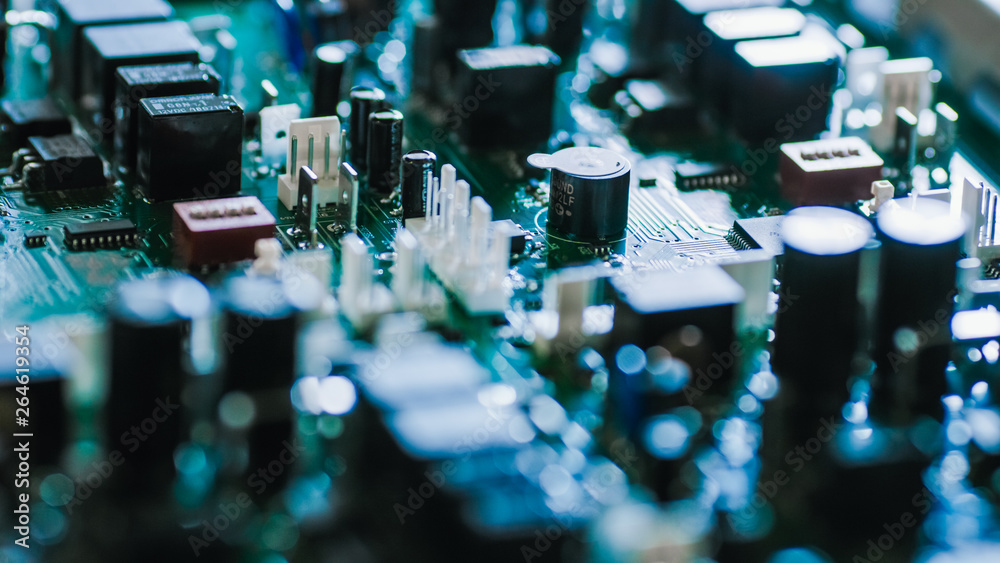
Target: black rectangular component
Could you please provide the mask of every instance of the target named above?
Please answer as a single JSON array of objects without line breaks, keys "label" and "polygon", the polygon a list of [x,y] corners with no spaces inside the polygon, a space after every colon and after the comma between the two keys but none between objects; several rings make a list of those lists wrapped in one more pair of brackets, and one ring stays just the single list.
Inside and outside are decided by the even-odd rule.
[{"label": "black rectangular component", "polygon": [[779,215],[770,217],[764,217],[740,219],[735,222],[727,238],[732,246],[737,250],[745,250],[762,249],[774,256],[782,256],[784,252],[784,247],[780,232],[780,225],[784,217]]},{"label": "black rectangular component", "polygon": [[198,63],[200,43],[186,23],[176,21],[122,25],[90,27],[84,30],[84,37],[80,105],[91,117],[87,128],[96,126],[98,135],[110,146],[112,140],[111,133],[114,126],[113,113],[117,69],[123,66],[129,66],[187,62]]},{"label": "black rectangular component", "polygon": [[682,191],[690,191],[698,189],[733,190],[743,187],[747,180],[744,175],[736,166],[714,163],[683,162],[675,165],[675,186]]},{"label": "black rectangular component", "polygon": [[550,136],[557,69],[560,63],[560,58],[547,48],[539,46],[516,45],[512,46],[459,51],[456,87],[457,99],[462,100],[449,110],[446,126],[457,129],[464,143],[472,147],[481,148],[532,147],[546,142]]},{"label": "black rectangular component", "polygon": [[116,249],[135,245],[138,236],[135,224],[130,219],[119,219],[115,220],[81,223],[75,223],[64,227],[65,245],[72,250]]},{"label": "black rectangular component", "polygon": [[47,239],[47,234],[40,231],[32,231],[25,234],[25,246],[29,248],[36,248],[45,246]]},{"label": "black rectangular component", "polygon": [[66,99],[75,100],[80,96],[80,85],[83,38],[83,31],[87,26],[132,23],[147,21],[163,21],[173,17],[174,11],[171,5],[164,0],[54,0],[51,4],[56,20],[56,26],[50,37],[51,57],[51,91],[61,93]]},{"label": "black rectangular component", "polygon": [[244,114],[242,107],[231,96],[192,95],[172,97],[143,99],[139,106],[137,178],[140,187],[146,197],[155,201],[214,198],[238,193],[241,187]]},{"label": "black rectangular component", "polygon": [[810,140],[827,129],[827,122],[844,48],[837,38],[823,28],[818,27],[813,31],[799,36],[738,42],[734,47],[736,54],[736,70],[731,82],[739,86],[729,90],[729,102],[736,131],[752,145],[764,145],[766,151],[774,153],[781,142]]},{"label": "black rectangular component", "polygon": [[2,112],[0,118],[5,136],[13,146],[22,147],[26,145],[29,137],[36,136],[52,136],[72,133],[72,126],[70,120],[51,98],[45,98],[21,100],[3,100],[2,105]]},{"label": "black rectangular component", "polygon": [[204,94],[219,94],[221,78],[214,68],[206,64],[178,63],[157,65],[131,66],[119,68],[116,74],[116,93],[114,105],[115,125],[114,149],[115,161],[118,166],[130,170],[135,168],[137,155],[138,120],[138,104],[143,98]]},{"label": "black rectangular component", "polygon": [[39,161],[26,164],[22,170],[23,180],[28,190],[34,192],[60,190],[70,190],[102,186],[106,184],[103,162],[86,141],[80,137],[71,134],[48,137],[29,137],[29,146]]}]

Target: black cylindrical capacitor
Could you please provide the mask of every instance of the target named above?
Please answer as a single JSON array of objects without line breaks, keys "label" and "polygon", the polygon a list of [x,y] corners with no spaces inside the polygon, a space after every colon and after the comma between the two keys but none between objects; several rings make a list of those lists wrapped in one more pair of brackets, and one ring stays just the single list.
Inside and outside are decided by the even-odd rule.
[{"label": "black cylindrical capacitor", "polygon": [[[227,425],[235,405],[249,405],[254,418],[242,425],[247,452],[247,465],[239,480],[243,482],[275,460],[293,460],[298,454],[291,445],[293,434],[293,411],[289,392],[297,374],[296,347],[300,318],[295,295],[289,286],[274,278],[237,277],[230,280],[226,287],[223,344],[225,368],[223,385],[226,393],[219,405],[219,417]],[[286,467],[268,486],[263,494],[270,496],[280,491],[290,472]]]},{"label": "black cylindrical capacitor", "polygon": [[351,17],[347,7],[342,0],[332,0],[328,1],[312,2],[308,4],[307,9],[315,38],[316,44],[321,44],[336,41],[351,39]]},{"label": "black cylindrical capacitor", "polygon": [[367,150],[368,152],[369,118],[372,113],[382,110],[385,106],[385,93],[378,88],[358,87],[352,90],[350,94],[351,112],[349,122],[350,162],[359,173],[365,173],[368,169]]},{"label": "black cylindrical capacitor", "polygon": [[154,495],[170,488],[174,474],[173,453],[182,437],[183,413],[179,412],[184,381],[187,373],[184,357],[192,319],[208,315],[210,304],[209,292],[198,280],[186,276],[138,280],[120,286],[110,312],[110,387],[105,409],[105,439],[108,450],[119,450],[129,460],[115,470],[115,489],[126,495],[147,494]]},{"label": "black cylindrical capacitor", "polygon": [[226,391],[236,390],[249,392],[291,386],[295,379],[296,347],[298,312],[286,287],[275,279],[239,277],[230,280],[226,288],[225,314],[223,344],[225,355],[224,387]]},{"label": "black cylindrical capacitor", "polygon": [[395,110],[386,110],[371,114],[369,121],[368,156],[368,182],[371,190],[385,194],[390,193],[399,185],[403,154],[402,150],[403,138],[403,114]]},{"label": "black cylindrical capacitor", "polygon": [[627,159],[611,150],[592,147],[571,147],[551,155],[536,154],[527,158],[530,165],[551,170],[549,211],[547,229],[549,233],[575,240],[600,243],[622,239],[625,235],[628,219],[628,207],[631,165]]},{"label": "black cylindrical capacitor", "polygon": [[332,43],[328,43],[319,46],[315,49],[313,59],[313,77],[312,86],[313,106],[312,117],[332,116],[337,114],[337,107],[341,98],[342,85],[345,76],[348,72],[350,54],[343,46]]},{"label": "black cylindrical capacitor", "polygon": [[957,261],[961,257],[965,222],[964,218],[953,214],[948,203],[920,197],[894,199],[879,209],[877,224],[882,250],[880,270],[879,312],[875,346],[875,360],[879,368],[872,392],[872,411],[882,416],[904,421],[917,414],[941,416],[940,396],[947,391],[944,371],[949,358],[951,336],[950,321],[955,308]]},{"label": "black cylindrical capacitor", "polygon": [[425,150],[419,150],[410,152],[403,156],[402,167],[401,206],[404,220],[410,218],[416,218],[425,216],[428,191],[433,181],[437,157],[433,152]]},{"label": "black cylindrical capacitor", "polygon": [[[845,210],[829,207],[802,207],[793,210],[781,222],[781,235],[785,245],[772,363],[773,369],[795,395],[795,410],[807,414],[811,423],[817,416],[836,415],[849,397],[848,382],[855,353],[858,349],[860,332],[860,309],[858,294],[862,253],[874,234],[872,226],[865,218]],[[813,432],[814,428],[806,423],[806,432]]]}]

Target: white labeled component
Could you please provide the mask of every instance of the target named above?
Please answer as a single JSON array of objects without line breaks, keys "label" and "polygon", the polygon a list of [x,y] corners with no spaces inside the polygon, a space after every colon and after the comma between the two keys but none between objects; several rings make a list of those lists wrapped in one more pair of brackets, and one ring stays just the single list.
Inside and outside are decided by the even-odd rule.
[{"label": "white labeled component", "polygon": [[301,166],[307,166],[314,171],[318,178],[316,202],[320,207],[339,202],[340,196],[339,176],[341,153],[341,125],[336,116],[294,120],[290,124],[288,134],[287,173],[278,177],[278,198],[291,211],[298,203],[298,177]]},{"label": "white labeled component", "polygon": [[287,164],[288,145],[287,136],[292,122],[301,118],[302,109],[296,104],[286,104],[288,105],[270,106],[262,108],[260,112],[261,128],[261,149],[264,163],[272,167],[281,167]]}]

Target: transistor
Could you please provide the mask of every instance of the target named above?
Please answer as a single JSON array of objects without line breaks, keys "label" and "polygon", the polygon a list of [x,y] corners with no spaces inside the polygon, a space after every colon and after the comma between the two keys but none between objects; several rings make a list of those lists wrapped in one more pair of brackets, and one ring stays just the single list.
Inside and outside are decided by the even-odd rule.
[{"label": "transistor", "polygon": [[82,108],[92,113],[92,123],[101,137],[110,146],[113,138],[111,134],[114,123],[113,107],[115,98],[117,68],[129,66],[187,62],[198,63],[200,44],[186,23],[177,21],[93,27],[85,29],[81,77],[81,96],[79,102]]},{"label": "transistor", "polygon": [[30,191],[36,192],[60,190],[73,190],[103,186],[107,183],[102,162],[100,158],[85,140],[78,136],[70,134],[50,137],[32,137],[28,139],[31,152],[31,159],[26,161],[20,171],[24,185]]},{"label": "transistor", "polygon": [[231,97],[206,94],[160,98],[146,98],[141,101],[139,112],[137,177],[140,188],[146,197],[154,201],[162,201],[223,196],[238,193],[241,187],[244,116],[242,107]]},{"label": "transistor", "polygon": [[114,106],[115,123],[114,152],[116,164],[128,170],[134,170],[137,157],[138,120],[139,116],[138,105],[143,98],[203,94],[219,94],[221,78],[213,67],[205,64],[179,63],[170,64],[122,67],[118,69],[116,79],[117,85]]},{"label": "transistor", "polygon": [[64,226],[63,230],[65,244],[70,250],[76,250],[116,249],[135,245],[138,239],[137,226],[129,219],[115,219],[111,220],[82,223],[74,223]]},{"label": "transistor", "polygon": [[298,176],[298,204],[295,210],[295,230],[296,234],[305,238],[307,247],[316,248],[318,237],[317,225],[318,217],[318,191],[317,186],[319,178],[308,166],[301,166]]},{"label": "transistor", "polygon": [[611,150],[593,147],[572,147],[551,155],[535,154],[528,158],[528,163],[534,167],[551,170],[549,205],[547,229],[549,233],[586,242],[606,242],[618,240],[625,236],[628,218],[631,165],[627,159]]},{"label": "transistor", "polygon": [[32,231],[25,234],[25,246],[29,248],[36,248],[45,246],[47,242],[48,238],[46,233],[39,231]]}]

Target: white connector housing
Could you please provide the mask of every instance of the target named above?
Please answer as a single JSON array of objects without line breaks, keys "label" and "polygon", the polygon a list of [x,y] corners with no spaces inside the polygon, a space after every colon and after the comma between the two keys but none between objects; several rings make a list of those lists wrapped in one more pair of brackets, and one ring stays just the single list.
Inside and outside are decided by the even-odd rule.
[{"label": "white connector housing", "polygon": [[262,108],[260,112],[261,128],[261,146],[262,158],[267,165],[273,167],[281,167],[287,165],[288,145],[287,137],[292,122],[301,118],[301,109],[296,103],[277,106],[270,106]]},{"label": "white connector housing", "polygon": [[309,166],[318,177],[316,202],[321,207],[340,201],[339,175],[341,154],[341,124],[337,116],[294,120],[289,124],[288,138],[287,173],[278,177],[278,198],[291,211],[298,203],[298,182],[299,171],[302,166]]}]

